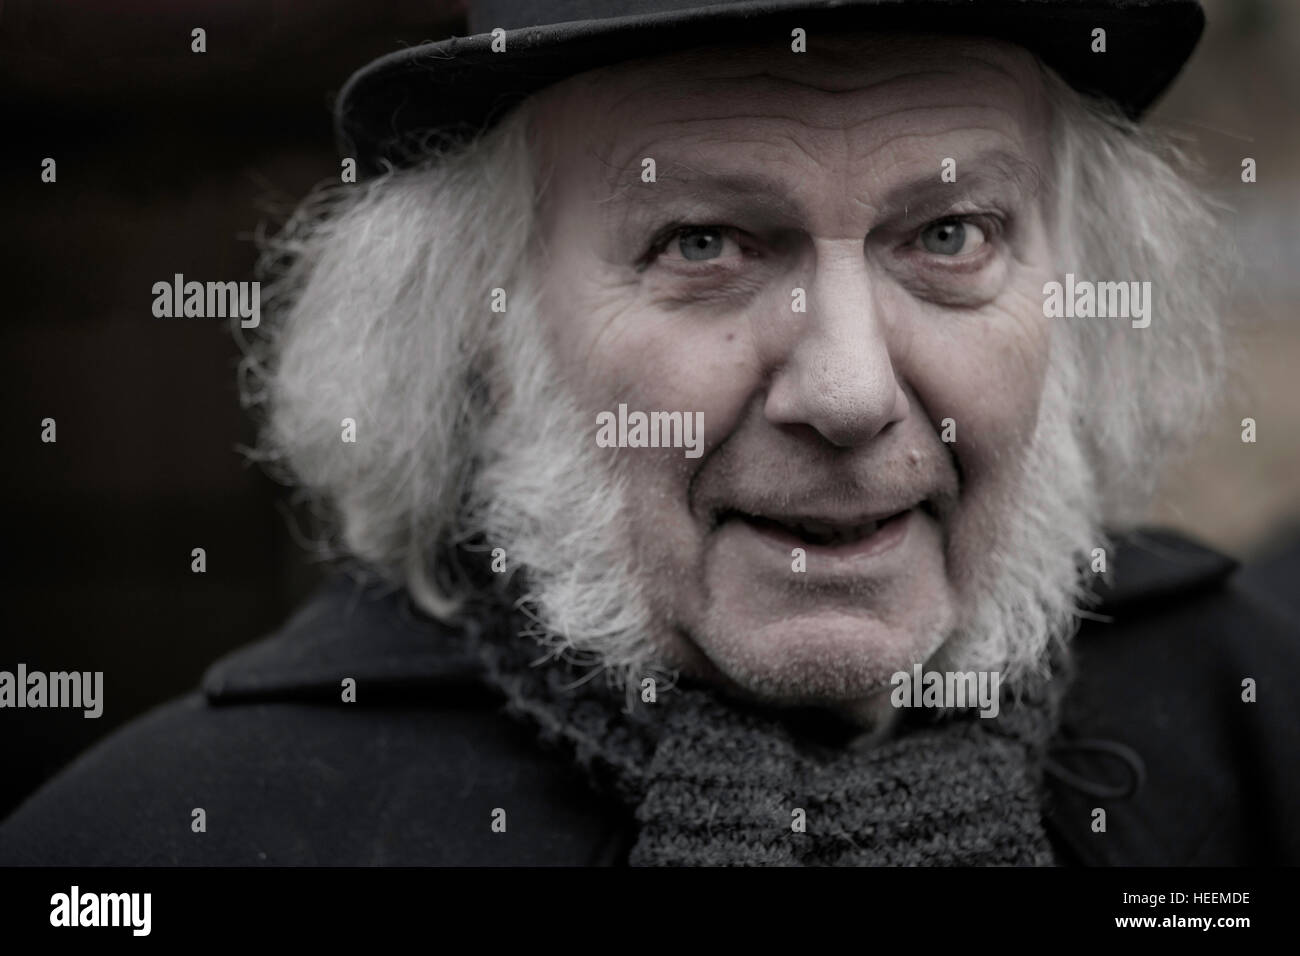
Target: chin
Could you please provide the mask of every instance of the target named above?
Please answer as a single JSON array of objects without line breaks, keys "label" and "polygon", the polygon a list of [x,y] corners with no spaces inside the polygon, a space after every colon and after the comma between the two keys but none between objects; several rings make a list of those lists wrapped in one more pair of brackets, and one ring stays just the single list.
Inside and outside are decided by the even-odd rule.
[{"label": "chin", "polygon": [[929,659],[943,644],[950,631],[952,615],[943,607],[932,608],[924,615],[893,621],[860,611],[829,609],[768,621],[754,621],[743,613],[716,606],[709,614],[714,627],[706,627],[693,637],[693,643],[734,692],[772,704],[837,707],[866,700],[887,689],[892,675]]}]

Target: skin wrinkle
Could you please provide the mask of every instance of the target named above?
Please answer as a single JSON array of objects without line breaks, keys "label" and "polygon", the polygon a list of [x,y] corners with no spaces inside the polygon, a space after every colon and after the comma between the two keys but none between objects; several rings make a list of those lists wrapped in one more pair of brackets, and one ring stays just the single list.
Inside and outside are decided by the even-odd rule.
[{"label": "skin wrinkle", "polygon": [[[838,131],[844,139],[859,128],[868,129],[878,127],[881,118],[896,118],[939,112],[952,114],[954,107],[917,107],[888,110],[880,117],[837,127],[829,125],[820,126],[801,116],[792,116],[782,121],[798,123],[810,131],[833,133]],[[628,174],[639,177],[641,160],[656,153],[653,144],[667,137],[661,135],[648,138],[636,148],[624,151],[627,157],[619,162],[603,156],[599,160],[606,170],[610,187],[618,187],[618,177]],[[769,112],[761,115],[729,114],[720,117],[714,116],[698,120],[652,123],[643,128],[667,127],[670,131],[676,127],[702,125],[706,131],[698,136],[706,142],[715,135],[716,124],[721,121],[753,120],[757,124],[772,124],[773,118]],[[881,140],[879,149],[883,149],[912,137],[925,138],[925,134],[901,131]],[[809,161],[819,164],[825,159],[808,147],[800,145],[798,149]],[[1000,134],[1005,132],[994,126],[971,124],[968,130]],[[967,111],[983,110],[1005,118],[1013,113],[990,106],[981,108],[967,107]],[[734,148],[738,142],[746,142],[743,138],[737,141],[726,140],[720,141],[729,149]],[[781,138],[793,142],[797,138],[792,134],[785,134]],[[690,139],[677,130],[677,138],[684,141]],[[767,146],[771,142],[755,140]]]},{"label": "skin wrinkle", "polygon": [[[772,124],[774,120],[798,123],[810,131],[850,133],[861,128],[878,127],[883,119],[898,119],[936,111],[953,112],[956,108],[949,106],[914,105],[888,107],[878,114],[850,123],[836,122],[818,123],[803,112],[792,110],[789,116],[775,117],[771,111],[759,114],[731,113],[720,116],[712,115],[697,119],[673,119],[643,124],[642,129],[652,130],[658,127],[688,127],[702,124],[706,131],[705,135],[712,134],[716,123],[720,121],[752,120],[760,124]],[[654,153],[649,147],[658,137],[652,137],[640,141],[635,148],[622,151],[624,158],[620,161],[615,161],[607,155],[597,153],[608,170],[622,172],[633,166],[639,167],[640,158]],[[994,105],[961,107],[966,111],[987,111],[1002,115],[1013,115],[1011,111]],[[801,146],[800,150],[812,161],[819,162],[823,158]],[[996,132],[996,127],[971,127]],[[605,153],[614,153],[614,147],[608,147]],[[837,109],[832,115],[841,115]]]},{"label": "skin wrinkle", "polygon": [[[1010,307],[1026,310],[1031,298],[1007,295],[1007,283],[1039,280],[995,230],[967,261],[982,261],[980,298],[954,306],[933,305],[970,277],[929,264],[912,246],[898,246],[923,211],[991,202],[990,194],[1008,194],[1002,213],[1037,217],[1037,205],[1021,186],[1042,181],[1025,129],[1031,71],[1013,84],[980,71],[915,69],[887,55],[861,68],[857,87],[835,91],[748,74],[720,80],[707,62],[664,78],[630,66],[541,93],[540,111],[557,183],[549,226],[558,258],[548,272],[545,324],[569,385],[588,414],[624,401],[631,409],[704,410],[706,451],[692,468],[666,449],[619,450],[616,470],[635,477],[629,521],[657,612],[679,636],[670,656],[695,662],[695,673],[715,670],[738,687],[779,697],[868,696],[891,670],[927,658],[960,615],[961,594],[950,542],[960,529],[998,526],[980,515],[1017,459],[993,445],[1020,446],[1032,431],[1045,354],[1045,329],[1005,318]],[[849,501],[907,506],[919,493],[944,502],[942,525],[917,512],[895,566],[804,580],[777,573],[733,522],[715,527],[717,509],[750,499],[764,509]],[[649,240],[645,216],[753,229],[757,223],[736,202],[766,209],[759,260],[742,255],[724,238],[722,270],[710,274],[688,261],[656,262],[627,282],[615,281]],[[758,203],[741,188],[720,206],[717,185],[699,202],[676,187],[719,164],[765,176]],[[938,442],[936,414],[952,414],[955,406],[971,452]],[[945,191],[936,160],[945,154],[978,171]],[[791,322],[786,287],[804,286],[809,310]],[[976,359],[954,354],[944,338],[955,333],[976,345]],[[658,183],[638,182],[642,155],[658,157]],[[919,163],[933,169],[929,180],[894,181]],[[749,484],[756,480],[785,489],[778,498]],[[1037,267],[1049,258],[1037,228]],[[734,108],[747,97],[763,111]]]}]

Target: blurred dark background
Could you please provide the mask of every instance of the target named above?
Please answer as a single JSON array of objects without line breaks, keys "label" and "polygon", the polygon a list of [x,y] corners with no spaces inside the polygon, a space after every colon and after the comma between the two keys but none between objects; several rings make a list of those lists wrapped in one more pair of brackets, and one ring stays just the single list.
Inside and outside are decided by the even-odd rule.
[{"label": "blurred dark background", "polygon": [[[310,187],[340,174],[330,126],[333,96],[356,67],[402,45],[461,32],[456,6],[445,2],[345,3],[338,0],[25,0],[0,5],[0,166],[5,224],[0,261],[7,306],[0,320],[0,354],[4,355],[3,512],[5,568],[0,595],[0,669],[105,671],[104,716],[86,720],[78,710],[0,711],[0,816],[88,744],[149,707],[190,690],[213,658],[276,627],[320,575],[290,537],[283,490],[236,452],[255,437],[238,403],[235,372],[239,352],[226,320],[153,318],[151,285],[179,273],[196,280],[251,280],[258,224],[274,228]],[[57,421],[57,444],[40,442],[40,421]],[[207,53],[191,53],[191,29],[206,29]],[[207,573],[190,572],[194,547],[207,549]],[[57,160],[57,183],[40,182],[44,157]]]},{"label": "blurred dark background", "polygon": [[[7,306],[0,320],[3,378],[3,522],[6,565],[0,591],[0,669],[104,671],[106,707],[100,720],[85,720],[79,711],[0,711],[0,815],[90,743],[144,710],[192,689],[212,659],[275,628],[320,576],[290,535],[285,491],[245,463],[236,449],[254,440],[235,393],[236,343],[221,319],[154,319],[151,286],[178,273],[202,281],[251,280],[258,226],[274,229],[310,187],[340,174],[330,128],[332,99],[352,70],[385,51],[465,31],[455,2],[310,0],[116,0],[110,13],[93,0],[0,0],[0,167],[5,221],[0,262]],[[1300,320],[1300,122],[1300,4],[1282,0],[1224,0],[1208,3],[1210,30],[1180,83],[1153,116],[1196,137],[1212,188],[1237,211],[1232,224],[1249,264],[1237,307],[1248,324],[1237,390],[1218,427],[1193,459],[1170,471],[1158,519],[1248,561],[1257,580],[1293,599],[1300,463]],[[1239,419],[1249,413],[1261,423],[1259,445],[1241,445]],[[1239,182],[1243,156],[1258,160],[1259,183]],[[57,420],[57,444],[40,442],[40,421]],[[190,52],[192,28],[207,30],[207,53]],[[57,160],[57,184],[40,182],[43,158]],[[189,570],[195,546],[207,549],[207,573]]]}]

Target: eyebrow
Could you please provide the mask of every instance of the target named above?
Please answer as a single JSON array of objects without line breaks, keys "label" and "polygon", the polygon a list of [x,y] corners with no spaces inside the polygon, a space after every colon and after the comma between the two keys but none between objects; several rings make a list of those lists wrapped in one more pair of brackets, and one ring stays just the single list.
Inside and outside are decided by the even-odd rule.
[{"label": "eyebrow", "polygon": [[1001,149],[992,149],[956,163],[956,182],[948,183],[941,180],[939,170],[916,177],[889,190],[879,208],[881,219],[901,218],[904,225],[918,224],[940,215],[958,202],[996,198],[1011,202],[1018,198],[1029,201],[1037,200],[1042,190],[1045,177],[1039,166],[1027,157]]},{"label": "eyebrow", "polygon": [[[624,224],[660,209],[675,206],[684,212],[693,207],[707,206],[711,214],[752,214],[757,210],[787,223],[806,221],[805,210],[791,194],[786,181],[762,172],[698,169],[681,162],[665,162],[656,172],[656,182],[624,184],[602,202],[609,214],[625,214]],[[881,221],[901,217],[907,225],[941,215],[956,204],[994,193],[1008,201],[1017,197],[1033,200],[1041,192],[1044,177],[1038,165],[1026,157],[1003,149],[992,149],[958,161],[956,183],[942,182],[938,156],[932,170],[889,188],[876,210]],[[639,168],[629,167],[639,179]]]}]

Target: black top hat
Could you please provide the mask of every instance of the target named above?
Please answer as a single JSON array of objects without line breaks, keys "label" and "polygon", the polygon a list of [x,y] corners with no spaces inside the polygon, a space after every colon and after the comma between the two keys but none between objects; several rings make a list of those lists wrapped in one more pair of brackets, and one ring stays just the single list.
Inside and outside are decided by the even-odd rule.
[{"label": "black top hat", "polygon": [[[527,95],[568,76],[620,61],[710,43],[765,38],[788,49],[792,29],[803,27],[813,50],[817,32],[855,30],[903,30],[995,36],[1015,42],[1034,52],[1078,90],[1110,98],[1136,119],[1171,82],[1199,40],[1205,22],[1199,0],[469,0],[468,28],[472,34],[400,50],[371,62],[352,76],[338,98],[335,120],[340,146],[366,173],[404,163],[412,134],[433,130],[453,136],[486,128]],[[1093,31],[1106,30],[1106,51],[1093,53]],[[504,52],[493,51],[494,29],[504,30]]]}]

